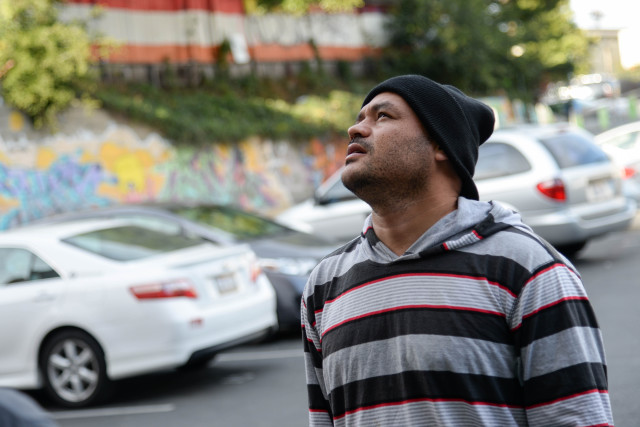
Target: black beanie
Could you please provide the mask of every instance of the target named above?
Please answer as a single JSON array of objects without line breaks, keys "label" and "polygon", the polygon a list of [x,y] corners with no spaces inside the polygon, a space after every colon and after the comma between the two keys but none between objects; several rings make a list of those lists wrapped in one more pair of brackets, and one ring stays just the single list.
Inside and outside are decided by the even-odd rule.
[{"label": "black beanie", "polygon": [[453,86],[440,84],[420,75],[405,75],[391,78],[379,84],[370,91],[363,102],[362,108],[377,95],[384,92],[392,92],[402,97],[416,114],[431,139],[442,148],[462,181],[461,195],[467,198],[478,200],[478,191],[472,178],[478,156],[478,147],[487,140],[494,130],[495,119],[492,109],[483,103],[466,95]]}]

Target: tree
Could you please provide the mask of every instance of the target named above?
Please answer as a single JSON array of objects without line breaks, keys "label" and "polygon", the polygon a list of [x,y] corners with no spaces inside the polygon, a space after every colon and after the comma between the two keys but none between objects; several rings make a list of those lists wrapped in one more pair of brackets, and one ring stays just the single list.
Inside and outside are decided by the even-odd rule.
[{"label": "tree", "polygon": [[90,82],[93,78],[90,71],[95,58],[92,52],[92,42],[100,44],[100,40],[92,40],[81,23],[62,23],[57,20],[56,0],[0,0],[0,71],[0,93],[6,102],[24,113],[32,119],[36,127],[56,124],[56,114],[68,106],[78,95],[82,95],[81,82]]},{"label": "tree", "polygon": [[333,12],[350,11],[355,8],[364,6],[364,0],[244,0],[245,9],[251,13],[262,13],[270,11],[282,11],[286,13],[301,14],[307,12],[310,8],[317,7],[328,12]]},{"label": "tree", "polygon": [[400,0],[392,10],[388,28],[390,39],[384,58],[388,66],[387,73],[411,72],[424,74],[438,81],[455,85],[468,92],[476,94],[487,94],[503,91],[513,98],[519,98],[531,102],[539,96],[545,81],[565,78],[587,60],[588,40],[572,22],[567,0],[406,0]]}]

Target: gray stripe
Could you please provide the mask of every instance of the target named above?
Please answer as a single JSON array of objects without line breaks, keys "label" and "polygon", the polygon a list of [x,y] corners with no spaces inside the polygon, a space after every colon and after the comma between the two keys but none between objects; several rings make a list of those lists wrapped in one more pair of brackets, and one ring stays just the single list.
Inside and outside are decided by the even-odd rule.
[{"label": "gray stripe", "polygon": [[[455,426],[462,426],[466,427],[479,426],[499,426],[503,427],[527,425],[524,410],[485,405],[472,405],[462,402],[438,402],[423,401],[394,406],[387,406],[358,411],[348,415],[336,421],[335,426]],[[551,423],[546,425],[559,425]]]},{"label": "gray stripe", "polygon": [[[325,373],[338,373],[335,377],[325,379],[330,391],[351,382],[379,376],[395,374],[410,370],[433,371],[446,371],[464,374],[475,374],[514,379],[516,362],[513,350],[510,346],[482,340],[440,335],[405,335],[398,337],[351,346],[338,351],[326,357],[323,364]],[[348,369],[344,368],[347,363]]]},{"label": "gray stripe", "polygon": [[614,424],[608,394],[596,393],[582,395],[543,406],[528,410],[528,417],[531,425],[547,426],[574,425],[598,425],[605,424],[613,426]]},{"label": "gray stripe", "polygon": [[477,279],[448,276],[419,276],[402,276],[381,281],[361,287],[343,295],[332,302],[325,304],[323,312],[316,315],[317,325],[321,333],[338,324],[348,319],[383,310],[406,306],[424,305],[435,306],[449,306],[496,312],[506,315],[510,311],[515,298],[502,288]]},{"label": "gray stripe", "polygon": [[309,412],[309,425],[315,427],[333,427],[334,425],[329,415],[325,412]]},{"label": "gray stripe", "polygon": [[525,286],[519,299],[525,303],[517,306],[515,317],[511,326],[515,327],[522,317],[526,316],[548,305],[568,297],[578,297],[582,298],[586,297],[586,293],[579,279],[567,267],[556,267],[551,270],[539,275]]},{"label": "gray stripe", "polygon": [[521,266],[531,272],[535,271],[539,267],[552,261],[553,259],[543,246],[533,239],[524,235],[513,233],[498,233],[481,240],[469,246],[464,247],[457,249],[461,252],[502,257],[508,258]]},{"label": "gray stripe", "polygon": [[[523,358],[523,378],[527,380],[565,368],[582,363],[600,363],[605,364],[604,348],[600,345],[602,338],[599,330],[587,327],[574,327],[544,338],[536,340],[522,350]],[[528,354],[536,354],[535,360],[527,358]],[[563,351],[555,351],[560,348]]]}]

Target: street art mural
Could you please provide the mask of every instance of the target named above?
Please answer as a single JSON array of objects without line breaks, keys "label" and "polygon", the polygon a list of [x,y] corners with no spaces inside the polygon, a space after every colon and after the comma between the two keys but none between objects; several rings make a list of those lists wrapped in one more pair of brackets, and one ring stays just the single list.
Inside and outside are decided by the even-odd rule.
[{"label": "street art mural", "polygon": [[341,141],[327,143],[316,140],[296,145],[253,138],[236,145],[214,144],[197,148],[175,146],[155,133],[142,138],[129,126],[112,124],[100,133],[80,128],[74,135],[57,135],[38,140],[28,139],[24,136],[12,138],[13,131],[19,131],[21,126],[14,126],[10,132],[0,133],[0,229],[6,229],[33,221],[43,217],[76,210],[109,205],[161,201],[185,201],[230,204],[268,215],[288,207],[298,198],[307,197],[318,184],[338,167],[344,158],[344,145]]}]

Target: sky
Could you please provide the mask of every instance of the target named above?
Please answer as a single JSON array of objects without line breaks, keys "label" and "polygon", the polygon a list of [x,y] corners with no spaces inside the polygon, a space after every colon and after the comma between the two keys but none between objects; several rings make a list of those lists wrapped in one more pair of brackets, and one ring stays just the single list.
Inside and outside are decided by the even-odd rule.
[{"label": "sky", "polygon": [[[570,4],[571,8],[574,12],[574,19],[576,23],[580,28],[589,29],[595,28],[608,29],[618,29],[636,27],[640,27],[640,0],[570,0]],[[591,13],[593,11],[600,11],[603,15],[597,27]]]},{"label": "sky", "polygon": [[[574,13],[574,20],[579,28],[588,29],[598,28],[599,29],[610,29],[621,30],[618,35],[620,50],[621,64],[624,69],[629,69],[640,65],[640,49],[637,42],[640,38],[640,0],[570,0],[570,6]],[[602,17],[597,24],[591,14],[594,10],[602,13]]]}]

